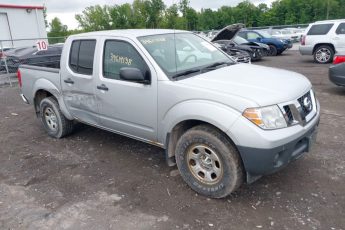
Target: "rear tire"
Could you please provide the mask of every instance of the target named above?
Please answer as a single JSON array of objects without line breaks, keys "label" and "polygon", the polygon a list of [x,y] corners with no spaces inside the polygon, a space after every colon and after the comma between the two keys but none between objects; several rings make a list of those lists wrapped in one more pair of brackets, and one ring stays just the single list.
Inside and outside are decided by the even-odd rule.
[{"label": "rear tire", "polygon": [[67,119],[63,114],[60,109],[58,102],[52,97],[48,97],[43,99],[40,103],[40,107],[39,116],[42,123],[45,129],[49,136],[56,138],[61,138],[69,134],[73,131],[73,121]]},{"label": "rear tire", "polygon": [[182,176],[186,183],[195,191],[200,194],[213,198],[220,198],[225,197],[240,187],[243,182],[244,174],[241,160],[239,154],[234,146],[222,132],[215,128],[209,125],[199,125],[188,130],[181,136],[177,143],[175,154],[177,165]]},{"label": "rear tire", "polygon": [[335,53],[332,47],[327,45],[323,45],[318,47],[317,47],[313,55],[314,56],[314,60],[316,63],[323,64],[331,63],[333,61],[334,53]]},{"label": "rear tire", "polygon": [[269,52],[269,56],[277,56],[278,52],[276,46],[272,45],[269,45],[270,49]]}]

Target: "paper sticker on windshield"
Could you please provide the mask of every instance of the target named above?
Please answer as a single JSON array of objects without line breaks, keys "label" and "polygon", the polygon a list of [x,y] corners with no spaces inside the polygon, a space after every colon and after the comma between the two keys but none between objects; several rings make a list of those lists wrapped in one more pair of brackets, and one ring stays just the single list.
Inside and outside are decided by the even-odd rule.
[{"label": "paper sticker on windshield", "polygon": [[163,38],[155,38],[141,39],[141,41],[144,45],[149,44],[157,43],[162,42],[166,42],[166,38],[162,37]]},{"label": "paper sticker on windshield", "polygon": [[110,52],[110,57],[112,62],[114,62],[124,64],[130,66],[132,63],[132,59],[131,59],[127,57],[122,56],[111,53]]},{"label": "paper sticker on windshield", "polygon": [[217,50],[214,46],[209,43],[205,41],[200,43],[202,44],[202,45],[210,51],[212,52]]}]

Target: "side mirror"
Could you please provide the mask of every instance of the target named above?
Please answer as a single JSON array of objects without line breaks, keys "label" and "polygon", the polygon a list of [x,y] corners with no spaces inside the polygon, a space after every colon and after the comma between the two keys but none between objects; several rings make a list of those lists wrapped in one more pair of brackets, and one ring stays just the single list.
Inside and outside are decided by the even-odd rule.
[{"label": "side mirror", "polygon": [[261,38],[259,37],[256,38],[258,39],[256,40],[261,41]]},{"label": "side mirror", "polygon": [[137,68],[124,67],[120,69],[120,79],[127,81],[135,82],[140,83],[146,84],[150,84],[150,81],[146,79],[145,78],[144,74]]}]

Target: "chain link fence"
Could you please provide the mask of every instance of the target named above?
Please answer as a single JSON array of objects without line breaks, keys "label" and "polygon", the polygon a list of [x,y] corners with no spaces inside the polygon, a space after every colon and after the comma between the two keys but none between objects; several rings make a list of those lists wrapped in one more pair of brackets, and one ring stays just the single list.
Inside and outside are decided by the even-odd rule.
[{"label": "chain link fence", "polygon": [[[63,44],[67,37],[49,37],[47,38],[19,39],[7,40],[0,40],[0,85],[6,84],[13,85],[17,80],[16,75],[19,65],[23,64],[44,65],[52,65],[60,60],[62,49]],[[38,50],[37,46],[39,41],[43,41],[48,45],[48,49]]]}]

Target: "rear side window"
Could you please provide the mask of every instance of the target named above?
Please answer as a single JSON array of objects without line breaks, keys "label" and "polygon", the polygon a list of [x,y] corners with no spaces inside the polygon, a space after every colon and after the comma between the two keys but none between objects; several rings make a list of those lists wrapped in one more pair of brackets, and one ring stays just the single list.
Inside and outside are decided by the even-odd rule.
[{"label": "rear side window", "polygon": [[70,53],[69,66],[74,72],[86,75],[92,75],[93,71],[93,64],[94,56],[96,41],[94,40],[76,40],[72,42]]},{"label": "rear side window", "polygon": [[345,34],[345,23],[341,23],[338,27],[336,31],[336,34]]},{"label": "rear side window", "polygon": [[317,25],[313,25],[308,32],[307,35],[326,35],[330,30],[333,26],[335,24],[321,24]]}]

